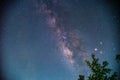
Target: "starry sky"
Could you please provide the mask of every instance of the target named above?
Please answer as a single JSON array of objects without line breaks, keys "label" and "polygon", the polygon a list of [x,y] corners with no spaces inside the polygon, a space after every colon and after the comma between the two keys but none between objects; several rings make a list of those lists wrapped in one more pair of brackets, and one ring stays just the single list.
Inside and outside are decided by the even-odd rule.
[{"label": "starry sky", "polygon": [[19,0],[14,2],[10,5],[5,7],[4,14],[2,17],[2,28],[0,31],[2,32],[1,36],[2,48],[2,73],[6,80],[77,80],[79,74],[84,74],[82,75],[89,76],[90,72],[89,68],[85,65],[85,60],[91,60],[91,53],[94,53],[100,60],[100,62],[107,60],[109,63],[109,67],[115,71],[117,68],[117,64],[115,60],[115,55],[119,52],[118,41],[118,25],[119,21],[114,9],[103,0]]}]

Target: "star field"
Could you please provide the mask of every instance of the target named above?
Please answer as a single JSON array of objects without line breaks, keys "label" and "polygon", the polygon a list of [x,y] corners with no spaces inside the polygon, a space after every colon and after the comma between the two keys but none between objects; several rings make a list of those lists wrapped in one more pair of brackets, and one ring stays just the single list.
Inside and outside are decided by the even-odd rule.
[{"label": "star field", "polygon": [[73,0],[75,1],[69,0],[27,0],[23,0],[19,1],[16,1],[15,4],[10,6],[9,11],[7,8],[3,17],[3,34],[2,41],[3,55],[2,66],[3,74],[6,78],[6,80],[77,80],[79,74],[83,74],[83,75],[87,76],[91,73],[85,63],[85,59],[91,60],[91,53],[94,53],[101,61],[106,60],[110,63],[110,67],[115,71],[117,66],[115,60],[115,56],[118,52],[117,31],[117,23],[119,23],[117,16],[112,13],[112,9],[105,4],[103,0],[97,0],[99,1],[94,0],[90,1],[91,0]]}]

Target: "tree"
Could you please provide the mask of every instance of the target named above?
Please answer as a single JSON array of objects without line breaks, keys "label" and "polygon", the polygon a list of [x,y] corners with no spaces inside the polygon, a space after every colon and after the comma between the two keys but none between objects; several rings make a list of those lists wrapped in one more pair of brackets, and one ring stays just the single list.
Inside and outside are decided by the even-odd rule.
[{"label": "tree", "polygon": [[[91,62],[87,60],[85,61],[87,65],[90,69],[91,70],[91,74],[88,76],[88,80],[117,80],[117,76],[115,71],[112,75],[110,75],[111,69],[106,66],[108,66],[108,62],[107,61],[103,61],[101,65],[98,61],[99,61],[98,57],[97,59],[94,54],[91,55],[92,59],[92,62]],[[80,75],[78,80],[85,80],[80,78],[82,78],[82,76],[81,76]]]},{"label": "tree", "polygon": [[117,54],[116,57],[117,62],[119,63],[120,61],[120,54]]},{"label": "tree", "polygon": [[84,80],[84,76],[83,75],[79,75],[79,79],[77,80]]},{"label": "tree", "polygon": [[117,54],[116,56],[116,60],[118,64],[118,68],[117,72],[118,76],[118,80],[120,80],[120,68],[119,70],[120,66],[120,54]]}]

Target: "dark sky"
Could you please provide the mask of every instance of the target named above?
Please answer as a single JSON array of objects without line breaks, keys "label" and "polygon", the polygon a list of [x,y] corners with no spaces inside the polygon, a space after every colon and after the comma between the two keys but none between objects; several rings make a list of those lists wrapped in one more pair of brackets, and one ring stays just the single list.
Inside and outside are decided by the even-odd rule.
[{"label": "dark sky", "polygon": [[91,53],[94,53],[101,61],[106,60],[110,63],[110,67],[115,71],[117,67],[115,59],[115,55],[119,52],[119,27],[118,29],[119,23],[119,19],[117,2],[109,1],[107,4],[107,1],[101,0],[64,0],[21,0],[19,1],[15,1],[5,2],[5,1],[1,3],[0,28],[1,46],[0,44],[1,50],[1,75],[3,75],[6,80],[77,80],[78,76],[80,73],[88,76],[90,72],[88,68],[84,62],[85,59],[91,60],[90,57]]}]

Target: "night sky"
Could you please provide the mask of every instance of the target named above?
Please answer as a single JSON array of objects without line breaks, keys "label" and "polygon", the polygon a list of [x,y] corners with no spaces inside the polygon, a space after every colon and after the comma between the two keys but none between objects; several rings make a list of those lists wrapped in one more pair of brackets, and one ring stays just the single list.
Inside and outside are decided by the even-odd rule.
[{"label": "night sky", "polygon": [[107,3],[107,0],[51,0],[18,0],[11,2],[8,6],[8,2],[3,8],[0,17],[1,17],[0,24],[1,22],[0,28],[1,46],[0,44],[2,54],[1,61],[1,72],[6,80],[77,80],[80,73],[86,76],[90,75],[90,70],[86,65],[85,60],[91,60],[91,53],[94,53],[100,60],[100,62],[107,60],[109,63],[109,67],[114,71],[116,71],[118,66],[115,60],[115,56],[119,53],[119,30],[118,25],[119,27],[119,17],[112,2]]}]

